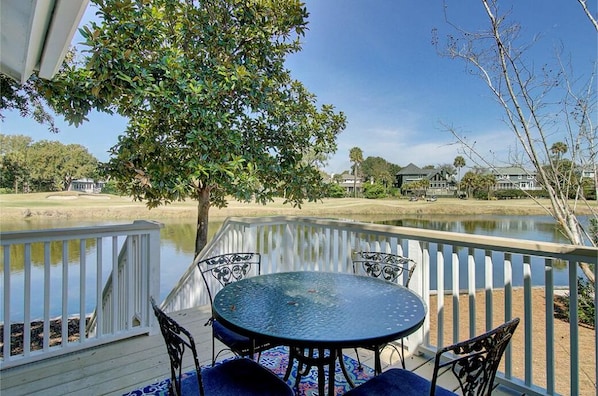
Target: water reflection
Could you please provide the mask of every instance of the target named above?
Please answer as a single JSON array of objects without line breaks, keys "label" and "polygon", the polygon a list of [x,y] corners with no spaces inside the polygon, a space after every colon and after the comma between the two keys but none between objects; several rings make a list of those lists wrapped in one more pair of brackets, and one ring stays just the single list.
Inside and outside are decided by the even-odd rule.
[{"label": "water reflection", "polygon": [[[515,216],[479,215],[466,217],[459,215],[439,215],[432,216],[407,216],[400,219],[387,219],[372,222],[381,224],[419,228],[470,234],[495,236],[551,242],[566,243],[568,242],[553,219],[548,216]],[[587,222],[587,218],[582,218],[582,223]]]},{"label": "water reflection", "polygon": [[[96,247],[97,243],[95,239],[88,239],[83,241],[83,250],[80,240],[58,241],[48,243],[50,263],[51,267],[62,263],[63,252],[66,252],[66,258],[68,263],[78,263],[81,257],[89,255],[96,251]],[[22,245],[10,246],[10,270],[13,275],[24,271],[26,248]],[[44,255],[45,243],[40,242],[38,243],[32,243],[27,253],[31,255],[30,261],[33,267],[44,267]],[[0,255],[4,255],[3,247],[0,247]],[[0,265],[0,271],[4,270],[4,266],[2,262]]]}]

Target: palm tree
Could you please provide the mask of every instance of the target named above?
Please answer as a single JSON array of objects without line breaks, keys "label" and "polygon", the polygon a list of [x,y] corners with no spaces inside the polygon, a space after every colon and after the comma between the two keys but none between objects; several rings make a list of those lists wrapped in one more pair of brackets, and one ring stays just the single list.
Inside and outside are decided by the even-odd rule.
[{"label": "palm tree", "polygon": [[494,174],[485,174],[481,176],[479,182],[481,190],[482,189],[486,191],[487,195],[487,199],[490,200],[491,198],[491,192],[493,188],[496,184],[496,178]]},{"label": "palm tree", "polygon": [[460,169],[466,165],[465,160],[462,156],[456,156],[454,160],[453,166],[458,169],[458,175],[457,192],[458,197],[460,194]]},{"label": "palm tree", "polygon": [[363,161],[363,151],[358,147],[353,147],[350,151],[349,158],[350,156],[350,161],[353,162],[354,188],[354,197],[357,197],[356,183],[357,177],[357,170],[359,166]]},{"label": "palm tree", "polygon": [[567,153],[568,149],[568,147],[565,143],[561,142],[557,142],[552,145],[550,149],[551,153],[555,156],[557,160],[560,159],[563,154]]}]

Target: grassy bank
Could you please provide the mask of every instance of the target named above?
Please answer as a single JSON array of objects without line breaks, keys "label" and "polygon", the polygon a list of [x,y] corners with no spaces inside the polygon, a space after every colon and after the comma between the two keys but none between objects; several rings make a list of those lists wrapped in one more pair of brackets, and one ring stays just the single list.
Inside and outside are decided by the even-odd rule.
[{"label": "grassy bank", "polygon": [[[210,218],[223,218],[231,216],[257,216],[282,215],[343,217],[361,215],[365,216],[376,215],[433,214],[469,215],[476,214],[521,215],[542,215],[547,213],[541,205],[549,206],[548,200],[542,200],[539,204],[529,199],[492,201],[464,200],[443,197],[434,202],[419,201],[411,202],[405,199],[390,199],[376,200],[348,198],[328,199],[314,203],[306,203],[300,208],[294,208],[279,199],[266,205],[233,201],[225,209],[211,208]],[[183,217],[188,218],[197,216],[196,202],[192,201],[178,202],[149,210],[144,203],[132,201],[130,198],[103,194],[90,194],[71,192],[56,193],[13,194],[0,196],[0,213],[3,221],[11,221],[19,219],[52,218],[125,220],[132,219],[159,219]],[[580,208],[579,214],[589,213],[588,208]]]}]

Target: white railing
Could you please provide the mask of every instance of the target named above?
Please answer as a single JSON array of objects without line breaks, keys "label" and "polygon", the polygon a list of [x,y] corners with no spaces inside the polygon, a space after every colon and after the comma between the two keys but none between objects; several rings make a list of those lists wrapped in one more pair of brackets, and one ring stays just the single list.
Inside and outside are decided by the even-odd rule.
[{"label": "white railing", "polygon": [[[129,224],[31,231],[3,232],[0,236],[1,254],[3,258],[3,272],[0,276],[2,287],[2,357],[0,361],[2,369],[148,332],[152,329],[153,316],[149,309],[149,296],[159,296],[160,262],[160,224],[146,221],[136,221]],[[43,330],[41,343],[32,339],[32,329],[39,325]],[[50,337],[51,329],[60,335],[58,342]],[[69,339],[75,325],[78,335]],[[94,316],[93,326],[89,324],[92,312]],[[20,351],[13,353],[13,349],[18,346]],[[10,331],[19,328],[23,331]]]},{"label": "white railing", "polygon": [[[587,247],[400,227],[302,217],[264,217],[260,218],[229,218],[211,242],[195,260],[227,252],[254,251],[262,254],[262,273],[296,270],[310,270],[347,272],[351,270],[351,253],[357,250],[376,250],[407,255],[418,263],[410,285],[428,304],[429,314],[421,330],[408,338],[408,349],[427,354],[433,353],[438,347],[479,334],[513,317],[515,312],[521,312],[522,323],[517,331],[520,340],[512,343],[522,361],[516,361],[511,346],[507,352],[496,381],[517,391],[535,395],[546,394],[580,394],[580,354],[578,316],[578,262],[592,263],[595,273],[598,266],[598,249]],[[206,304],[207,297],[199,274],[193,263],[163,303],[163,307],[170,311]],[[570,296],[570,319],[568,339],[558,341],[567,344],[569,353],[563,354],[555,348],[555,322],[554,301],[557,285],[567,290]],[[594,346],[583,345],[585,359],[596,361],[597,350],[594,331]],[[542,304],[534,306],[532,298],[539,287],[544,291]],[[594,362],[594,371],[582,374],[595,383],[597,375]],[[534,364],[539,358],[544,362],[540,365]],[[566,372],[559,371],[562,367],[569,367]],[[554,281],[558,271],[559,283]],[[537,367],[546,367],[542,372]],[[556,362],[562,362],[557,369]]]}]

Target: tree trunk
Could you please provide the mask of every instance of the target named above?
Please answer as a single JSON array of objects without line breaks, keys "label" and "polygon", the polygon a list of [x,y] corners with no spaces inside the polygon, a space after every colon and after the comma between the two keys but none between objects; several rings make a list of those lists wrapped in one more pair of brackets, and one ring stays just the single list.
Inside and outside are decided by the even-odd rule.
[{"label": "tree trunk", "polygon": [[357,174],[357,165],[355,162],[354,167],[354,180],[353,184],[354,190],[353,189],[354,194],[354,198],[357,198],[356,182]]},{"label": "tree trunk", "polygon": [[208,236],[208,223],[210,203],[210,189],[206,187],[199,189],[198,200],[198,211],[197,224],[195,246],[195,256],[197,256],[206,245]]}]

